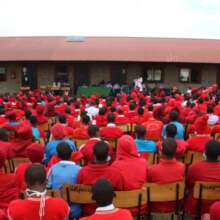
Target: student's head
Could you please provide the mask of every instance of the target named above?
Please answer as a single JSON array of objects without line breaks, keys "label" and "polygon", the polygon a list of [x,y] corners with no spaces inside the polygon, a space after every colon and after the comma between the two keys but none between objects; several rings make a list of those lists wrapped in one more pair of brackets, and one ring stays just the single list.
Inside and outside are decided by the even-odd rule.
[{"label": "student's head", "polygon": [[138,114],[139,116],[143,116],[144,112],[144,108],[143,107],[139,107],[138,110]]},{"label": "student's head", "polygon": [[208,114],[212,114],[213,113],[213,109],[212,105],[208,105],[207,108],[207,112]]},{"label": "student's head", "polygon": [[24,175],[26,184],[27,184],[27,188],[31,190],[35,190],[41,192],[43,192],[45,189],[47,184],[46,177],[46,172],[44,166],[40,164],[33,164],[27,168]]},{"label": "student's head", "polygon": [[199,98],[198,101],[199,104],[203,104],[204,100],[201,98]]},{"label": "student's head", "polygon": [[142,107],[144,107],[146,104],[146,100],[143,98],[141,98],[139,102],[139,106]]},{"label": "student's head", "polygon": [[66,117],[65,116],[61,114],[61,115],[58,116],[58,119],[61,124],[66,124]]},{"label": "student's head", "polygon": [[177,133],[177,129],[176,125],[175,125],[171,123],[172,124],[168,124],[166,128],[166,134],[167,138],[171,137],[169,138],[175,138],[175,137]]},{"label": "student's head", "polygon": [[32,114],[32,112],[28,109],[26,110],[25,111],[25,117],[26,119],[30,119],[30,118]]},{"label": "student's head", "polygon": [[137,139],[145,139],[146,134],[146,130],[144,126],[142,125],[136,125],[135,128],[135,132]]},{"label": "student's head", "polygon": [[172,110],[170,113],[170,121],[177,121],[178,120],[179,112],[176,110]]},{"label": "student's head", "polygon": [[97,202],[98,207],[102,207],[107,206],[112,204],[113,199],[115,196],[114,190],[111,182],[103,178],[99,179],[98,179],[94,185],[92,187],[92,199]]},{"label": "student's head", "polygon": [[153,110],[153,105],[149,105],[148,107],[148,111],[152,112]]},{"label": "student's head", "polygon": [[88,115],[84,115],[81,117],[81,121],[84,125],[88,125],[90,121],[90,117]]},{"label": "student's head", "polygon": [[56,123],[51,129],[51,133],[53,137],[55,140],[62,139],[66,137],[66,135],[63,125],[59,123]]},{"label": "student's head", "polygon": [[99,110],[99,115],[105,115],[105,114],[107,110],[105,107],[101,107]]},{"label": "student's head", "polygon": [[108,158],[108,154],[109,150],[108,145],[107,143],[103,141],[100,141],[98,142],[94,145],[93,152],[95,156],[97,164],[98,163],[102,163],[106,162]]},{"label": "student's head", "polygon": [[8,141],[8,133],[6,129],[2,128],[0,128],[0,140],[3,141]]},{"label": "student's head", "polygon": [[98,137],[99,135],[99,127],[96,125],[89,125],[88,130],[88,135],[91,137]]},{"label": "student's head", "polygon": [[33,127],[36,127],[38,122],[37,119],[37,117],[32,115],[31,117],[30,115],[30,122]]},{"label": "student's head", "polygon": [[211,162],[213,161],[217,161],[218,157],[218,156],[220,153],[220,143],[218,141],[214,140],[209,140],[211,141],[208,141],[205,147],[205,153],[207,160]]},{"label": "student's head", "polygon": [[32,143],[31,145],[26,148],[25,153],[26,151],[26,156],[29,158],[32,163],[41,163],[43,159],[44,155],[44,147],[40,144],[36,142],[37,143]]},{"label": "student's head", "polygon": [[113,114],[108,114],[107,117],[107,122],[110,123],[115,123],[115,115]]},{"label": "student's head", "polygon": [[64,142],[62,142],[58,144],[56,148],[57,152],[57,157],[58,155],[59,159],[64,160],[70,160],[71,158],[72,150],[68,143]]},{"label": "student's head", "polygon": [[175,157],[177,145],[175,139],[171,138],[167,138],[167,139],[163,141],[162,146],[162,153],[163,157],[167,158],[168,159],[173,159]]},{"label": "student's head", "polygon": [[71,109],[67,107],[65,110],[66,115],[67,114],[71,114]]},{"label": "student's head", "polygon": [[136,105],[135,102],[131,102],[129,106],[129,108],[131,111],[135,110]]},{"label": "student's head", "polygon": [[111,112],[113,113],[117,111],[117,110],[113,105],[110,109]]}]

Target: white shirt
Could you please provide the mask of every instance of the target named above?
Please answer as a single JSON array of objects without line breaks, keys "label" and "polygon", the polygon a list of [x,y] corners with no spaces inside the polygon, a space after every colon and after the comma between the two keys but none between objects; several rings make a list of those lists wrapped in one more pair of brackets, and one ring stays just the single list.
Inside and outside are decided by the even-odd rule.
[{"label": "white shirt", "polygon": [[116,209],[115,208],[113,204],[108,205],[103,207],[100,207],[96,208],[96,211],[108,211]]},{"label": "white shirt", "polygon": [[213,114],[209,114],[208,123],[208,125],[214,125],[219,121],[219,117],[218,116]]},{"label": "white shirt", "polygon": [[91,119],[98,114],[99,110],[99,109],[94,106],[89,106],[89,107],[85,109],[87,113],[87,114],[90,118]]}]

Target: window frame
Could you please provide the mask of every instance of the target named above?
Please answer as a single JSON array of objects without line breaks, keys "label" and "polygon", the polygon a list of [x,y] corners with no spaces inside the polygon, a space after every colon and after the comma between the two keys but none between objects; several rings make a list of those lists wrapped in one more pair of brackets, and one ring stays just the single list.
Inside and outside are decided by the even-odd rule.
[{"label": "window frame", "polygon": [[7,69],[5,65],[0,65],[0,68],[4,68],[5,69],[5,73],[4,74],[0,74],[0,75],[4,75],[4,80],[1,80],[1,76],[0,78],[0,82],[7,82]]},{"label": "window frame", "polygon": [[[182,66],[179,68],[178,79],[179,77],[179,82],[185,84],[201,84],[202,80],[202,75],[201,68],[200,68],[196,66]],[[189,80],[187,81],[182,81],[180,76],[181,70],[182,69],[189,69]],[[197,77],[199,77],[197,82],[192,82],[192,70],[194,69],[198,72],[199,76]]]},{"label": "window frame", "polygon": [[66,69],[66,73],[68,78],[67,82],[64,83],[69,84],[70,84],[70,75],[68,69],[69,71],[69,66],[66,64],[58,64],[55,66],[54,75],[54,82],[58,83],[59,82],[61,81],[57,81],[58,73],[62,73],[58,70],[62,67],[65,67]]},{"label": "window frame", "polygon": [[[145,75],[146,73],[146,77],[144,76],[144,81],[147,83],[163,83],[164,81],[164,69],[162,67],[152,66],[154,67],[149,67],[145,68],[144,75]],[[149,70],[153,70],[153,73],[154,75],[156,70],[160,70],[161,72],[161,79],[159,80],[155,80],[155,76],[153,77],[154,79],[152,80],[147,80],[148,69]]]}]

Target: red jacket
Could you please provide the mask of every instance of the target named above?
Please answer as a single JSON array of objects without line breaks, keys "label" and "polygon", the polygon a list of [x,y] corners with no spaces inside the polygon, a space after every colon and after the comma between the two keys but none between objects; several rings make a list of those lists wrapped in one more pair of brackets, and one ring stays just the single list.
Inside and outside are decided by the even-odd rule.
[{"label": "red jacket", "polygon": [[163,123],[160,121],[153,118],[152,118],[147,121],[148,122],[143,123],[143,125],[145,128],[147,132],[146,139],[148,139],[159,140],[161,137],[162,133]]},{"label": "red jacket", "polygon": [[206,144],[210,139],[211,141],[211,137],[210,137],[206,135],[199,135],[201,136],[197,135],[199,136],[194,136],[187,141],[188,143],[187,151],[188,150],[190,150],[199,152],[203,152]]},{"label": "red jacket", "polygon": [[[188,143],[187,142],[183,140],[175,139],[177,145],[176,154],[177,158],[178,156],[182,156],[185,152],[188,146]],[[162,143],[162,141],[158,141],[160,142],[157,142],[157,145],[158,151],[161,151]]]},{"label": "red jacket", "polygon": [[[184,180],[185,172],[185,166],[183,163],[176,161],[176,159],[169,160],[165,159],[160,159],[160,160],[159,164],[154,165],[148,168],[148,180],[149,182],[158,183],[162,184],[175,182],[179,181]],[[175,202],[160,202],[153,204],[152,209],[157,212],[171,212],[175,210]]]},{"label": "red jacket", "polygon": [[89,128],[85,125],[81,125],[81,126],[75,129],[74,128],[73,134],[73,138],[78,139],[88,139],[89,137],[87,130]]},{"label": "red jacket", "polygon": [[218,202],[220,201],[216,202],[211,206],[210,211],[210,220],[219,220],[220,218],[220,202]]},{"label": "red jacket", "polygon": [[133,138],[128,135],[124,135],[119,139],[117,149],[116,155],[116,159],[113,163],[112,166],[121,172],[122,175],[124,179],[124,190],[128,190],[139,189],[143,186],[147,179],[147,163],[145,159],[139,158],[138,151],[137,153],[137,148],[133,140]]},{"label": "red jacket", "polygon": [[129,123],[129,121],[127,117],[123,115],[118,115],[115,120],[115,123],[118,124],[125,124]]},{"label": "red jacket", "polygon": [[23,163],[18,166],[15,171],[15,176],[19,190],[22,191],[24,191],[26,188],[26,184],[24,179],[24,175],[27,168],[33,163],[29,162],[26,162],[28,163]]},{"label": "red jacket", "polygon": [[[93,153],[93,148],[96,143],[102,140],[99,138],[90,138],[86,143],[81,146],[79,150],[80,152],[83,156],[83,157],[85,164],[89,164],[88,163],[95,160],[95,157]],[[113,156],[113,150],[111,146],[109,144],[109,154],[112,158]]]},{"label": "red jacket", "polygon": [[[21,220],[25,219],[38,220],[40,219],[39,214],[40,199],[38,198],[28,198],[30,199],[20,200],[16,200],[11,203],[10,202],[8,213],[11,220]],[[63,199],[59,198],[54,198],[46,197],[44,212],[45,214],[42,219],[47,220],[62,220],[67,219],[67,218],[69,214],[69,207],[68,205]]]},{"label": "red jacket", "polygon": [[[189,168],[187,177],[186,182],[187,180],[187,186],[189,190],[188,198],[187,198],[185,206],[186,211],[190,214],[195,214],[197,209],[197,200],[193,199],[193,188],[196,181],[218,182],[220,182],[220,162],[213,162],[201,161],[191,165]],[[213,203],[213,201],[209,201],[205,200],[207,201],[203,201],[202,212],[203,214],[209,212],[210,207]]]},{"label": "red jacket", "polygon": [[133,220],[133,218],[131,214],[128,210],[115,208],[113,210],[99,211],[98,210],[92,215],[88,217],[80,218],[80,220],[120,220]]},{"label": "red jacket", "polygon": [[0,210],[1,210],[5,213],[6,213],[9,203],[14,200],[18,198],[19,196],[19,190],[18,190],[14,174],[7,174],[0,172]]},{"label": "red jacket", "polygon": [[[88,185],[92,185],[100,178],[105,178],[112,182],[112,184],[115,190],[122,190],[124,189],[124,185],[123,178],[119,171],[111,166],[107,165],[109,164],[107,163],[103,164],[89,164],[89,165],[82,168],[79,172],[77,178],[77,183],[82,184]],[[93,214],[96,208],[96,206],[95,204],[91,204],[89,205],[85,205],[83,208],[85,212],[86,213],[90,215],[91,214]]]},{"label": "red jacket", "polygon": [[97,127],[98,126],[106,126],[107,124],[107,119],[106,115],[96,115],[95,118]]},{"label": "red jacket", "polygon": [[105,138],[118,138],[122,136],[123,135],[123,131],[119,128],[115,126],[110,126],[106,125],[108,126],[103,128],[100,130],[100,135]]}]

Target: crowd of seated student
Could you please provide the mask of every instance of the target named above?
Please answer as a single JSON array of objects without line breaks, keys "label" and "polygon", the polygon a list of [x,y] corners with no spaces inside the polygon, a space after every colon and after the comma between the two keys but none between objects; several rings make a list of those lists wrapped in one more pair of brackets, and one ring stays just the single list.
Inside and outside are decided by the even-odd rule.
[{"label": "crowd of seated student", "polygon": [[[7,209],[9,205],[9,215],[12,220],[28,218],[29,213],[27,207],[32,207],[34,211],[33,219],[39,219],[39,216],[46,220],[63,219],[70,213],[71,217],[80,217],[82,208],[76,204],[70,204],[70,212],[64,201],[45,198],[45,186],[55,189],[62,188],[64,183],[94,185],[98,179],[104,177],[111,183],[114,190],[128,190],[139,189],[147,182],[160,183],[160,184],[186,180],[188,192],[184,206],[184,210],[189,214],[195,215],[197,202],[192,197],[193,188],[196,181],[220,182],[220,166],[217,159],[220,153],[220,143],[211,136],[218,133],[220,110],[220,89],[215,85],[206,88],[194,89],[189,93],[183,94],[176,90],[168,97],[163,93],[148,95],[133,89],[130,94],[119,94],[115,97],[111,96],[104,99],[95,95],[88,97],[75,98],[47,95],[39,91],[31,92],[27,95],[20,92],[16,96],[3,96],[0,108],[1,127],[0,132],[0,166],[2,170],[0,174],[0,217],[4,215],[7,220]],[[191,165],[186,172],[184,163],[178,161],[189,150],[191,150],[204,153],[205,160]],[[18,166],[14,174],[4,174],[3,167],[6,159],[18,157],[28,157],[31,161]],[[153,204],[153,210],[159,212],[168,212],[175,209],[175,204],[171,202]],[[50,136],[48,141],[41,126],[48,122],[50,117],[56,117],[56,121],[49,131]],[[147,155],[151,153],[156,153],[160,155],[158,164],[151,165],[147,163]],[[96,206],[89,204],[82,207],[83,213],[94,214]],[[27,200],[17,200],[9,204],[11,201],[18,198],[18,193],[27,189]],[[124,132],[117,126],[122,124],[129,124],[132,130],[128,133]],[[213,202],[209,201],[202,206],[202,213],[207,213]],[[74,139],[84,139],[85,143],[77,148]],[[117,139],[117,145],[116,150],[110,143],[110,139]],[[45,147],[38,143],[42,137],[45,141]],[[52,217],[49,211],[58,208]],[[39,206],[45,202],[51,205],[43,207]],[[76,164],[80,159],[84,162],[80,166]],[[215,210],[218,202],[210,210]],[[33,205],[36,198],[38,205]],[[39,162],[45,166],[35,165]],[[15,207],[23,207],[17,211]],[[97,214],[89,219],[97,218]]]}]

